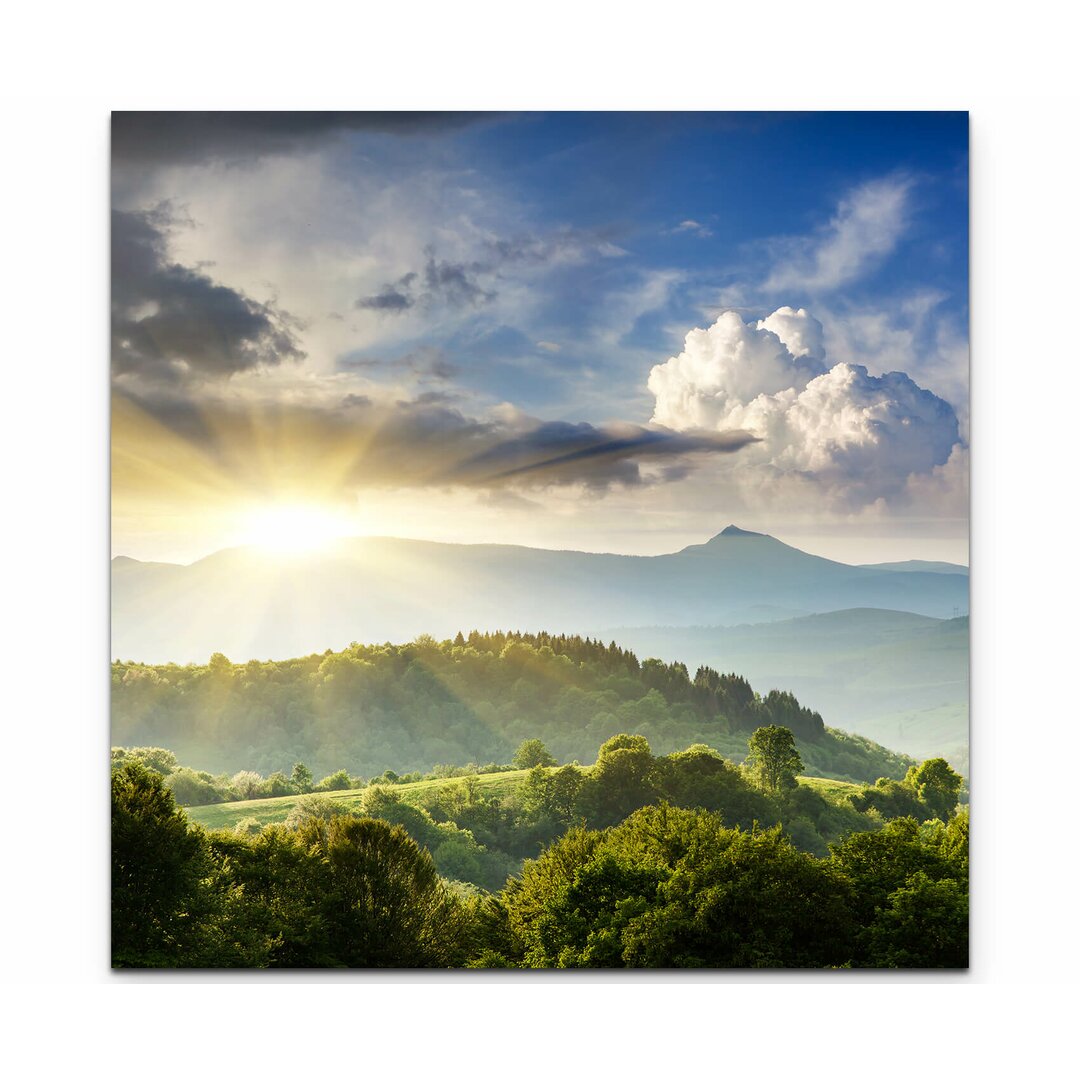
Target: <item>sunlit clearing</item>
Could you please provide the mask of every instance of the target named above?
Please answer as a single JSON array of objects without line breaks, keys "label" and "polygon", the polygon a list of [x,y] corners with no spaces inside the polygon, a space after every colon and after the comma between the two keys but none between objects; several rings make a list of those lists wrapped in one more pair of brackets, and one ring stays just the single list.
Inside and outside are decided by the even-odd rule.
[{"label": "sunlit clearing", "polygon": [[352,535],[355,530],[343,516],[322,508],[299,505],[275,505],[254,510],[244,526],[242,542],[282,553],[305,553],[322,548],[343,537]]}]

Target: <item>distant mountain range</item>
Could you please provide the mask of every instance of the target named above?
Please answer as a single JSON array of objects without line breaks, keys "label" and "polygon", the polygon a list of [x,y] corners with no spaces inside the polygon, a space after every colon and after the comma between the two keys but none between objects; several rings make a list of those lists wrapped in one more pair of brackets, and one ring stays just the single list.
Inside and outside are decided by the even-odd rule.
[{"label": "distant mountain range", "polygon": [[544,630],[595,635],[611,627],[710,627],[763,623],[810,614],[857,608],[891,609],[940,619],[968,613],[968,581],[965,568],[934,563],[932,571],[905,564],[853,566],[804,553],[770,536],[730,526],[707,542],[662,556],[625,556],[488,544],[460,545],[388,538],[351,538],[315,555],[286,555],[255,548],[226,549],[189,565],[143,562],[120,556],[112,561],[112,655],[129,661],[192,663],[220,651],[233,660],[285,658],[361,642],[406,641],[426,632],[439,639],[472,629]]},{"label": "distant mountain range", "polygon": [[654,656],[668,662],[683,661],[692,674],[700,664],[744,675],[756,688],[788,690],[822,713],[828,725],[863,735],[914,757],[945,756],[966,774],[968,729],[969,623],[967,616],[942,620],[906,612],[871,609],[854,609],[739,627],[611,627],[604,633],[642,657]]},{"label": "distant mountain range", "polygon": [[920,572],[969,575],[968,567],[948,562],[919,560],[909,560],[900,562],[889,562],[873,564],[860,564],[865,569],[899,572]]}]

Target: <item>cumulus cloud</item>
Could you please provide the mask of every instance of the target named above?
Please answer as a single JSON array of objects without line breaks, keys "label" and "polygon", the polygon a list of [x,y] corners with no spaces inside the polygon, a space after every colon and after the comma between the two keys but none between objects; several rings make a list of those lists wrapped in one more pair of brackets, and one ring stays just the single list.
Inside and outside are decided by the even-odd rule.
[{"label": "cumulus cloud", "polygon": [[191,378],[223,377],[261,365],[273,365],[303,358],[288,314],[214,281],[203,269],[181,265],[168,257],[168,235],[176,220],[165,206],[146,212],[112,212],[112,357],[114,374],[150,380],[185,381]]},{"label": "cumulus cloud", "polygon": [[762,395],[776,394],[793,387],[800,390],[825,370],[820,358],[821,326],[803,309],[782,308],[755,326],[746,324],[736,312],[723,312],[709,329],[693,329],[686,337],[683,353],[652,369],[648,386],[656,398],[654,421],[676,429],[720,427],[732,410]]},{"label": "cumulus cloud", "polygon": [[868,182],[857,188],[841,201],[835,215],[827,226],[810,236],[795,238],[779,245],[775,264],[763,287],[772,292],[795,291],[824,292],[852,282],[865,273],[879,260],[894,250],[906,227],[912,181],[904,177],[892,177]]},{"label": "cumulus cloud", "polygon": [[683,352],[651,370],[648,386],[655,397],[654,421],[677,431],[744,429],[759,440],[740,461],[757,468],[742,468],[739,481],[768,495],[808,486],[835,509],[856,510],[880,500],[900,502],[918,486],[918,477],[930,477],[949,461],[960,440],[957,418],[951,406],[898,370],[876,378],[860,364],[841,363],[828,367],[822,343],[821,325],[806,310],[786,307],[751,325],[734,312],[724,312],[708,330],[695,329],[686,336]]}]

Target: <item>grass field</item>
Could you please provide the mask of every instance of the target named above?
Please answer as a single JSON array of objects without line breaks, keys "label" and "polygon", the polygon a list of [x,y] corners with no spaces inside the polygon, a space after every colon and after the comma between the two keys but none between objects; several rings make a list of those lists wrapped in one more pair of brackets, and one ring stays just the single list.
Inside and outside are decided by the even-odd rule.
[{"label": "grass field", "polygon": [[845,801],[847,796],[860,790],[861,785],[849,782],[832,779],[808,776],[799,776],[799,783],[812,789],[830,801],[837,803]]},{"label": "grass field", "polygon": [[[231,828],[244,818],[255,817],[262,825],[284,821],[290,811],[305,796],[285,796],[276,798],[268,798],[184,808],[190,820],[209,829]],[[430,799],[440,789],[460,782],[463,777],[425,780],[391,786],[393,790],[405,802],[418,806]],[[504,796],[518,786],[529,770],[516,770],[510,772],[479,774],[475,778],[479,783],[486,797]],[[344,810],[351,811],[358,809],[364,790],[345,790],[323,793],[323,797],[333,800]]]},{"label": "grass field", "polygon": [[[208,829],[231,829],[244,818],[254,818],[264,825],[284,821],[291,810],[305,796],[284,796],[184,808],[189,820]],[[460,782],[462,778],[424,780],[393,786],[393,790],[408,804],[421,805],[429,801],[440,789]],[[486,797],[505,797],[522,782],[529,770],[517,770],[503,773],[480,774],[475,777]],[[858,789],[859,785],[837,780],[802,776],[798,782],[812,788],[830,801],[839,802]],[[326,793],[322,796],[331,799],[347,812],[358,810],[364,790],[346,790]],[[592,766],[584,766],[586,772]]]}]

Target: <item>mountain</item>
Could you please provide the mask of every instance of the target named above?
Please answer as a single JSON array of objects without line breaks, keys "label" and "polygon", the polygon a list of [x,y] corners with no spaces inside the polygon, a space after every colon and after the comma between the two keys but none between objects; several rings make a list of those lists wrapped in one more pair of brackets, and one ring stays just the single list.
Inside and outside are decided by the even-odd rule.
[{"label": "mountain", "polygon": [[639,655],[685,663],[692,674],[700,664],[744,675],[756,688],[787,690],[822,713],[829,725],[862,735],[916,757],[945,756],[965,771],[968,722],[969,625],[967,617],[941,620],[907,612],[870,609],[855,609],[740,627],[610,627],[603,633]]},{"label": "mountain", "polygon": [[461,545],[377,537],[349,539],[317,554],[289,555],[256,548],[229,548],[186,566],[115,558],[112,567],[112,656],[155,663],[204,661],[217,650],[236,660],[291,657],[360,642],[405,641],[425,633],[441,639],[473,628],[594,634],[609,626],[711,626],[761,622],[858,607],[896,609],[939,618],[968,611],[967,579],[960,575],[914,572],[903,574],[847,565],[802,552],[772,537],[731,526],[705,543],[660,556],[631,556],[489,544]]},{"label": "mountain", "polygon": [[897,572],[920,572],[968,575],[969,571],[968,567],[960,564],[938,561],[916,560],[909,560],[898,562],[889,562],[873,564],[861,564],[862,568],[874,570]]}]

